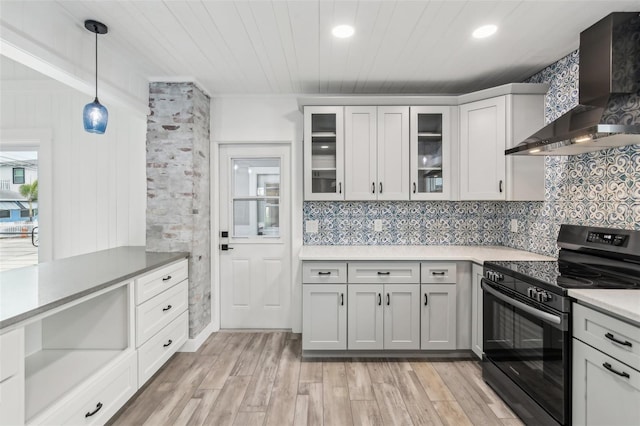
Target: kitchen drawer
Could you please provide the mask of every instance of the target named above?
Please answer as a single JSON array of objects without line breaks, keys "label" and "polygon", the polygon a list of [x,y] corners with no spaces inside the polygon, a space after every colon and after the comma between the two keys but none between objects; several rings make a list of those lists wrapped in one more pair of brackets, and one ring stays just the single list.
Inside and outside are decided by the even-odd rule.
[{"label": "kitchen drawer", "polygon": [[416,262],[350,262],[348,265],[348,283],[420,283],[420,264]]},{"label": "kitchen drawer", "polygon": [[22,371],[24,362],[24,329],[20,328],[0,336],[0,384],[20,371]]},{"label": "kitchen drawer", "polygon": [[421,283],[447,283],[456,284],[456,276],[457,270],[455,262],[441,263],[423,262],[421,265]]},{"label": "kitchen drawer", "polygon": [[635,326],[610,316],[581,305],[573,303],[573,336],[621,361],[640,371],[640,327]]},{"label": "kitchen drawer", "polygon": [[138,349],[138,364],[139,386],[140,387],[185,343],[188,337],[188,313],[186,310],[176,319],[151,338]]},{"label": "kitchen drawer", "polygon": [[321,283],[340,284],[347,283],[347,266],[346,262],[303,262],[303,283],[317,284]]},{"label": "kitchen drawer", "polygon": [[104,424],[137,392],[137,364],[135,351],[131,351],[105,371],[89,379],[58,403],[48,412],[32,420],[29,424],[60,425],[81,425]]},{"label": "kitchen drawer", "polygon": [[137,347],[139,347],[150,338],[188,309],[188,281],[185,280],[180,283],[139,306],[136,307],[136,337]]},{"label": "kitchen drawer", "polygon": [[136,278],[135,289],[136,304],[139,305],[144,302],[175,285],[188,278],[188,261],[185,259],[151,272],[137,279]]},{"label": "kitchen drawer", "polygon": [[25,408],[24,404],[25,384],[24,374],[20,375],[15,375],[0,382],[0,426],[19,425],[24,423]]}]

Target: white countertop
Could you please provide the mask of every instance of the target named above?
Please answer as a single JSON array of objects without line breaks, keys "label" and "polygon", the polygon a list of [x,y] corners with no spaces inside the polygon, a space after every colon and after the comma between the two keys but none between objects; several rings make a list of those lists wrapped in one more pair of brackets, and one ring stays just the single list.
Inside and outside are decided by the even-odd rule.
[{"label": "white countertop", "polygon": [[640,325],[640,290],[608,289],[569,289],[568,294],[579,301],[592,306],[611,313],[621,318],[632,321]]},{"label": "white countertop", "polygon": [[441,261],[445,260],[470,261],[481,264],[486,261],[556,261],[554,258],[511,248],[499,246],[451,246],[303,246],[299,254],[300,260],[313,261],[327,261],[344,260],[348,261],[367,260],[428,260]]}]

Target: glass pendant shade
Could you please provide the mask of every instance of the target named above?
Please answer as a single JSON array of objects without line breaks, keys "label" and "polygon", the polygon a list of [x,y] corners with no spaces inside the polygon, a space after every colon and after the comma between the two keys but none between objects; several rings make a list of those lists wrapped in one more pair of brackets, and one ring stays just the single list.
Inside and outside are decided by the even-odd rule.
[{"label": "glass pendant shade", "polygon": [[83,116],[84,128],[87,132],[99,134],[104,134],[108,120],[108,113],[107,108],[100,103],[97,97],[96,97],[93,102],[88,104],[84,107]]}]

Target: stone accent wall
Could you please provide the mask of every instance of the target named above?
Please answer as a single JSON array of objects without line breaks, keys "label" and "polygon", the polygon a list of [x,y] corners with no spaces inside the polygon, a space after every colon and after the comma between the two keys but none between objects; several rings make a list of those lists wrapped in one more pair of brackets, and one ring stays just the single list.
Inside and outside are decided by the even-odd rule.
[{"label": "stone accent wall", "polygon": [[188,251],[191,255],[189,261],[189,334],[192,339],[211,322],[210,192],[210,98],[192,83],[168,83],[156,82],[150,84],[149,106],[151,111],[147,123],[147,221],[146,238],[148,251]]}]

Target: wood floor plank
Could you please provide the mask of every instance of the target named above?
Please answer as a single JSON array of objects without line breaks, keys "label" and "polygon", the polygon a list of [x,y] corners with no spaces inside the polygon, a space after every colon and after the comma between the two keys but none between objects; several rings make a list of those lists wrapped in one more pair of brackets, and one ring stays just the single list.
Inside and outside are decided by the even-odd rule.
[{"label": "wood floor plank", "polygon": [[253,333],[245,349],[240,356],[234,366],[234,367],[230,373],[231,376],[244,375],[252,375],[256,368],[259,359],[266,343],[268,337],[266,333]]},{"label": "wood floor plank", "polygon": [[487,406],[482,397],[464,378],[459,369],[456,368],[454,362],[438,362],[433,364],[435,369],[447,384],[453,395],[473,424],[481,426],[493,426],[500,423],[500,421],[491,409]]},{"label": "wood floor plank", "polygon": [[204,423],[203,424],[220,426],[227,425],[232,425],[238,412],[251,378],[250,376],[233,376],[228,378]]},{"label": "wood floor plank", "polygon": [[296,404],[296,398],[298,391],[300,366],[301,340],[297,339],[295,340],[287,340],[283,353],[281,357],[268,408],[266,420],[266,425],[271,426],[292,425],[294,420]]},{"label": "wood floor plank", "polygon": [[238,412],[236,416],[235,420],[233,424],[235,426],[261,426],[264,424],[266,413],[262,412]]},{"label": "wood floor plank", "polygon": [[412,423],[411,419],[408,413],[402,396],[395,385],[386,383],[378,383],[374,385],[374,391],[375,395],[383,422],[386,425],[411,425]]},{"label": "wood floor plank", "polygon": [[393,376],[389,367],[386,359],[373,359],[366,362],[369,372],[371,382],[375,384],[376,383],[384,383],[393,384],[394,382]]},{"label": "wood floor plank", "polygon": [[312,359],[310,360],[302,360],[301,364],[300,375],[299,381],[301,385],[308,383],[322,383],[323,379],[323,363],[321,359],[316,360]]},{"label": "wood floor plank", "polygon": [[455,363],[456,367],[460,370],[463,376],[470,384],[479,393],[483,400],[499,419],[518,418],[515,414],[482,378],[482,372],[477,362],[473,361],[462,361]]},{"label": "wood floor plank", "polygon": [[351,400],[351,407],[354,426],[382,426],[384,425],[377,402],[374,400]]},{"label": "wood floor plank", "polygon": [[224,352],[219,355],[215,363],[201,382],[199,388],[202,389],[222,389],[226,381],[243,351],[251,338],[251,334],[243,333],[237,333],[230,338],[225,348]]},{"label": "wood floor plank", "polygon": [[520,420],[517,418],[508,418],[504,419],[501,419],[502,424],[505,426],[524,426],[524,423]]},{"label": "wood floor plank", "polygon": [[204,355],[218,355],[223,353],[229,339],[230,339],[236,334],[231,332],[220,331],[211,335],[205,342],[198,352]]},{"label": "wood floor plank", "polygon": [[442,379],[433,367],[432,363],[424,361],[416,361],[411,363],[411,365],[431,401],[455,400],[454,397]]},{"label": "wood floor plank", "polygon": [[347,388],[348,386],[346,375],[345,361],[341,360],[339,361],[329,361],[323,362],[323,385],[326,387],[342,387]]},{"label": "wood floor plank", "polygon": [[345,362],[346,373],[349,390],[349,396],[351,401],[358,400],[375,400],[372,384],[367,364],[356,359]]},{"label": "wood floor plank", "polygon": [[283,352],[286,340],[287,332],[274,332],[268,334],[268,339],[258,362],[255,372],[251,377],[251,381],[247,392],[241,406],[240,411],[255,411],[266,412],[267,410],[280,359]]},{"label": "wood floor plank", "polygon": [[177,419],[185,407],[191,399],[191,391],[188,389],[183,389],[179,387],[176,387],[175,391],[167,393],[166,397],[160,402],[158,407],[146,420],[143,424],[147,426],[168,425],[172,425]]},{"label": "wood floor plank", "polygon": [[347,387],[333,387],[323,383],[323,416],[325,425],[348,426],[353,424],[353,420],[351,410],[351,406]]},{"label": "wood floor plank", "polygon": [[456,400],[441,400],[433,402],[435,408],[438,413],[440,418],[445,425],[450,426],[474,426]]},{"label": "wood floor plank", "polygon": [[221,391],[218,389],[213,390],[195,390],[193,397],[201,400],[201,402],[196,409],[192,416],[190,421],[189,426],[200,426],[204,425],[206,419]]},{"label": "wood floor plank", "polygon": [[177,352],[157,374],[154,379],[155,379],[156,383],[175,383],[179,381],[197,359],[197,355],[195,353]]},{"label": "wood floor plank", "polygon": [[141,393],[137,395],[136,399],[127,403],[128,406],[124,408],[120,414],[115,418],[111,419],[109,423],[115,425],[139,425],[144,423],[148,418],[157,408],[159,403],[169,391],[165,391],[164,393],[159,392],[153,381]]},{"label": "wood floor plank", "polygon": [[299,386],[299,392],[297,396],[294,424],[298,425],[319,426],[324,425],[323,406],[323,383],[301,383]]},{"label": "wood floor plank", "polygon": [[412,422],[415,426],[422,425],[441,425],[443,424],[439,416],[416,374],[414,370],[406,368],[406,363],[401,363],[390,362],[390,368],[394,375],[396,386],[402,397]]},{"label": "wood floor plank", "polygon": [[191,418],[195,412],[202,401],[199,399],[191,398],[186,405],[176,420],[173,426],[186,426],[190,424],[189,422]]}]

